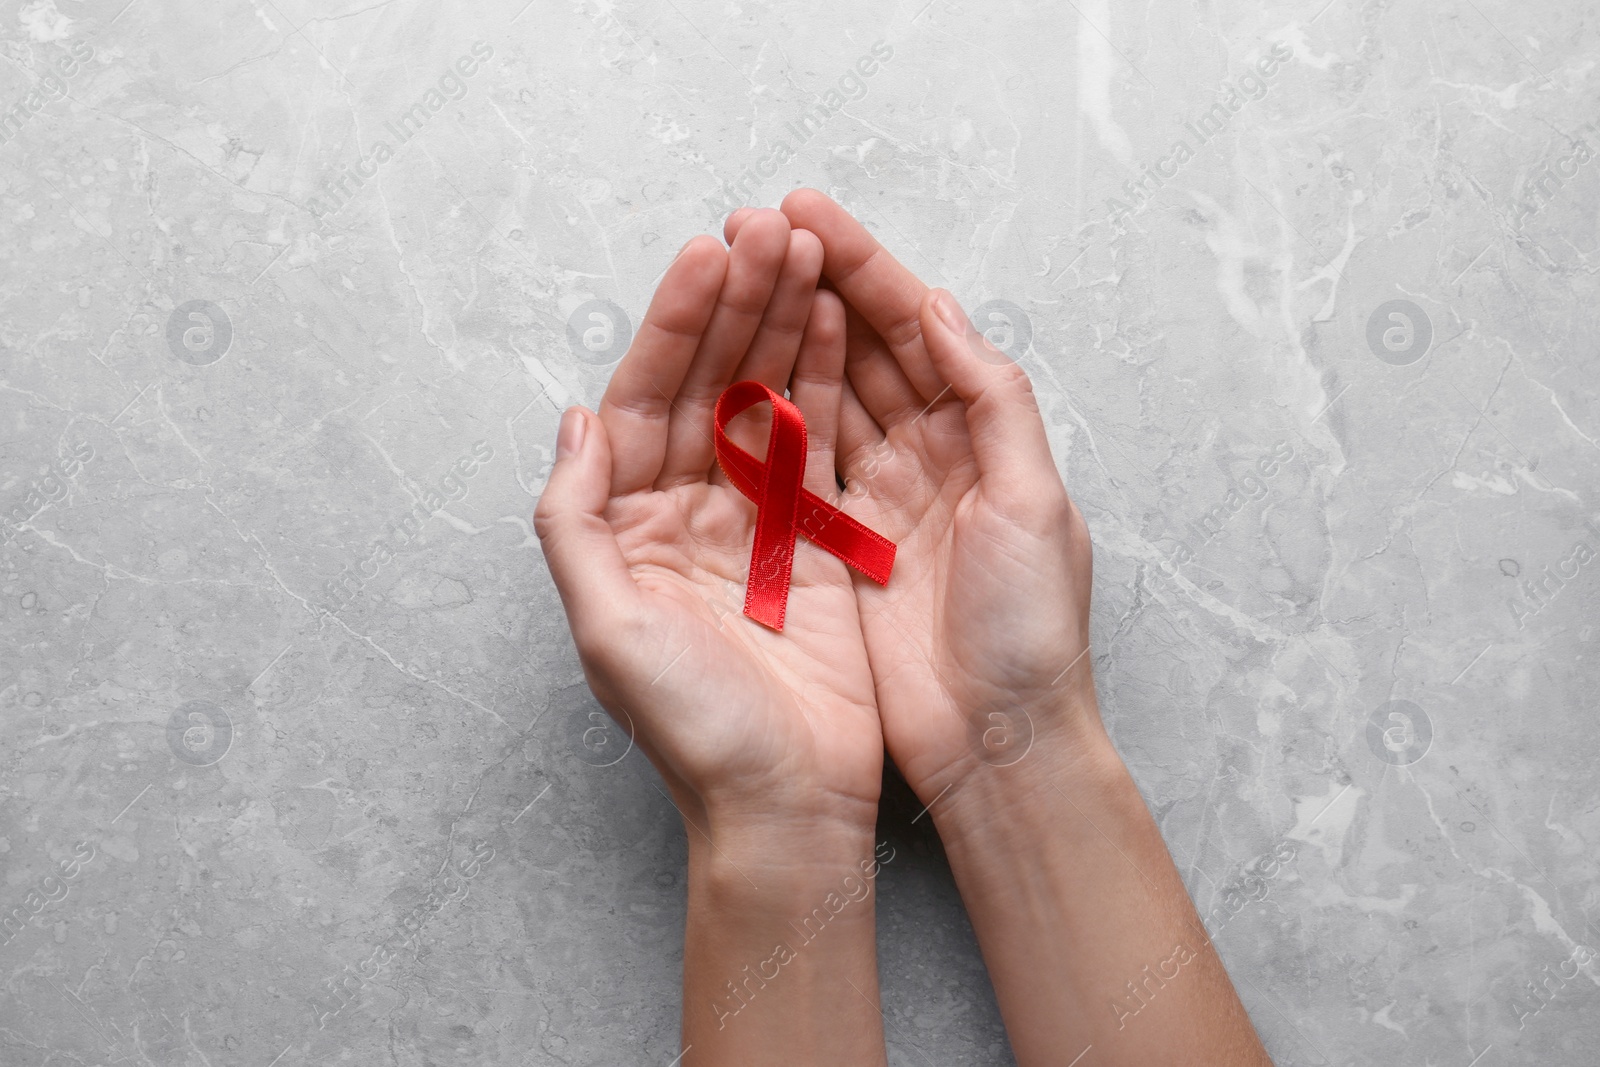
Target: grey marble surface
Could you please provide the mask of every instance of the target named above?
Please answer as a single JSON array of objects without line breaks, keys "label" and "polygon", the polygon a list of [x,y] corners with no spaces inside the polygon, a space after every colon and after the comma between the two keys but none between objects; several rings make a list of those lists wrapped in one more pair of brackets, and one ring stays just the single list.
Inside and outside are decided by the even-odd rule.
[{"label": "grey marble surface", "polygon": [[[548,471],[559,408],[595,399],[671,253],[738,203],[773,204],[799,184],[833,193],[926,281],[953,289],[1036,380],[1061,467],[1096,536],[1094,654],[1106,717],[1279,1064],[1592,1065],[1600,1061],[1596,608],[1599,542],[1600,41],[1590,4],[1320,0],[1211,4],[608,2],[7,0],[0,16],[0,638],[0,1048],[12,1065],[668,1064],[676,1054],[685,839],[646,762],[599,728],[528,519]],[[883,995],[894,1065],[1010,1063],[991,992],[943,859],[892,797],[884,826],[903,846],[879,882]],[[1263,879],[1247,867],[1268,852],[1292,857]]]}]

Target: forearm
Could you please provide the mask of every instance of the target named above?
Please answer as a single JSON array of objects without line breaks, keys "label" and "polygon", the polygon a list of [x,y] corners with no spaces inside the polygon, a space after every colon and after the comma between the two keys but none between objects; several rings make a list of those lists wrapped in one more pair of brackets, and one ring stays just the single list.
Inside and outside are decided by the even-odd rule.
[{"label": "forearm", "polygon": [[1020,1067],[1064,1067],[1087,1049],[1082,1066],[1169,1064],[1271,1065],[1190,900],[1148,809],[1094,715],[1081,736],[1039,744],[1013,767],[981,767],[957,784],[932,809],[985,958]]},{"label": "forearm", "polygon": [[711,818],[704,833],[690,827],[689,885],[684,970],[683,1038],[685,1067],[759,1067],[766,1064],[880,1067],[886,1062],[875,953],[874,890],[877,869],[870,823],[859,827],[830,820],[805,822]]}]

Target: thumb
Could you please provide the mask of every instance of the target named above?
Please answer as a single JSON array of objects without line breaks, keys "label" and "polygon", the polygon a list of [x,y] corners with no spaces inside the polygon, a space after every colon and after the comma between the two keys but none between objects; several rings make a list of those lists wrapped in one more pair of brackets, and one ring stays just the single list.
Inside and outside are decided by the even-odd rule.
[{"label": "thumb", "polygon": [[982,478],[987,484],[1008,494],[1036,489],[1042,475],[1059,484],[1059,475],[1051,455],[1043,421],[1030,382],[1025,372],[978,332],[949,291],[931,288],[924,296],[920,310],[921,331],[935,369],[964,404],[973,451]]},{"label": "thumb", "polygon": [[576,641],[584,648],[584,633],[597,637],[605,626],[637,609],[639,594],[614,534],[604,516],[612,473],[610,444],[601,419],[577,405],[563,412],[558,432],[555,464],[535,509],[534,524],[548,566],[563,602]]}]

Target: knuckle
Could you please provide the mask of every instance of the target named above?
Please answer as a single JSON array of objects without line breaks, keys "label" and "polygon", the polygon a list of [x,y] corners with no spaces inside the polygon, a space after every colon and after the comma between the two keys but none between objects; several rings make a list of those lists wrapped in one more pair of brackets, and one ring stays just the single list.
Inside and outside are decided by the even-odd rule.
[{"label": "knuckle", "polygon": [[1025,371],[1013,364],[1008,364],[994,370],[977,395],[969,406],[983,414],[992,412],[996,415],[1013,419],[1022,411],[1035,418],[1042,417],[1032,383]]},{"label": "knuckle", "polygon": [[533,526],[536,536],[547,546],[554,535],[559,521],[555,507],[547,502],[547,498],[542,497],[536,506],[533,515]]},{"label": "knuckle", "polygon": [[1032,519],[1040,531],[1059,531],[1070,528],[1072,511],[1066,492],[1062,491],[1044,492],[1034,498]]},{"label": "knuckle", "polygon": [[995,388],[1006,402],[1024,404],[1035,413],[1039,411],[1036,394],[1031,379],[1024,369],[1016,364],[1009,362],[997,369]]}]

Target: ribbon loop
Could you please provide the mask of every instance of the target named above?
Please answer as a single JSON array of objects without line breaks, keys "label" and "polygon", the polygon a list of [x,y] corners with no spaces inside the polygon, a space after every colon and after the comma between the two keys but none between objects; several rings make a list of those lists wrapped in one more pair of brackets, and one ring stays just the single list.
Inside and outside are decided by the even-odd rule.
[{"label": "ribbon loop", "polygon": [[[783,630],[797,534],[803,536],[880,585],[887,585],[897,546],[802,487],[806,463],[806,430],[803,415],[793,403],[759,382],[748,380],[733,384],[720,395],[715,410],[715,447],[718,463],[729,479],[758,509],[744,609],[745,615],[775,630]],[[725,428],[737,415],[762,402],[772,403],[773,415],[765,462],[749,453],[729,439]]]}]

